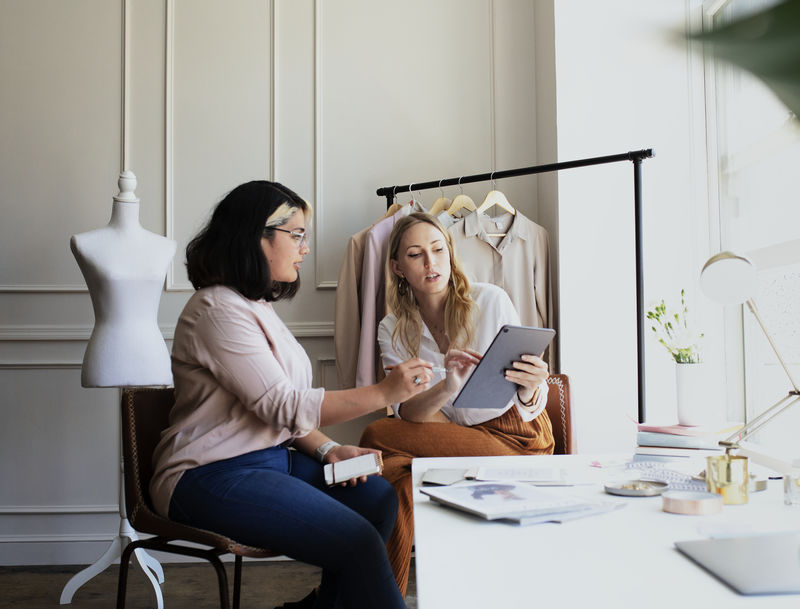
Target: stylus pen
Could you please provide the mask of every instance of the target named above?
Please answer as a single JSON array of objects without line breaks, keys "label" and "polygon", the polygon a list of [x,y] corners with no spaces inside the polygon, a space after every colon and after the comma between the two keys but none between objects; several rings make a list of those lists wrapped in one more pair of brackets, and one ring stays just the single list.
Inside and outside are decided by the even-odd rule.
[{"label": "stylus pen", "polygon": [[[448,372],[448,369],[444,367],[434,366],[430,369],[434,372],[444,373]],[[394,367],[395,366],[386,366],[388,367],[384,367],[384,371],[386,372],[390,372]]]}]

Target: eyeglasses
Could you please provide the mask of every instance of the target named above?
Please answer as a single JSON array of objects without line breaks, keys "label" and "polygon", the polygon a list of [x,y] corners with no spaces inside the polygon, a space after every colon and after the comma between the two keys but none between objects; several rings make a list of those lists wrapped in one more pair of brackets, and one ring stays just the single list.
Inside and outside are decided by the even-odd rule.
[{"label": "eyeglasses", "polygon": [[292,231],[275,227],[265,227],[264,231],[265,233],[269,230],[273,230],[283,232],[289,234],[295,242],[298,249],[299,250],[303,248],[303,245],[307,243],[307,233],[304,232]]}]

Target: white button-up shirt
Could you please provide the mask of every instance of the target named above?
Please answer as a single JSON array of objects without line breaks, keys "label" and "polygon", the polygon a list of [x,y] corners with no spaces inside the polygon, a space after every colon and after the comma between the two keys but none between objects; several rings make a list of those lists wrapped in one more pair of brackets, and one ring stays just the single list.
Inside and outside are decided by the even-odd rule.
[{"label": "white button-up shirt", "polygon": [[[519,316],[509,297],[503,289],[491,284],[481,283],[473,283],[471,287],[471,296],[477,305],[475,331],[473,343],[470,348],[481,353],[486,351],[502,326],[507,324],[520,325]],[[510,408],[516,406],[523,420],[530,421],[540,414],[546,405],[548,385],[543,382],[540,386],[534,407],[532,411],[521,406],[515,393],[514,398],[508,402],[491,408],[478,408],[474,409],[454,408],[452,402],[457,394],[453,395],[440,410],[448,420],[464,425],[476,425],[500,416]],[[392,346],[392,333],[397,322],[397,318],[392,312],[381,321],[378,331],[378,339],[384,367],[395,365],[412,357],[399,344]],[[419,357],[433,363],[434,366],[443,367],[445,359],[424,321]],[[431,385],[444,379],[445,373],[435,373]],[[399,404],[392,404],[393,411],[399,419]]]}]

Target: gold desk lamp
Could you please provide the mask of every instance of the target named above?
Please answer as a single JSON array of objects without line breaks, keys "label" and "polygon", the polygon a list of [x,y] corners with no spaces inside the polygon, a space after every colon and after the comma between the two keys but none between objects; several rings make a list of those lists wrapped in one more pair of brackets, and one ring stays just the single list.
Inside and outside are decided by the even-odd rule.
[{"label": "gold desk lamp", "polygon": [[[725,455],[708,458],[707,476],[709,489],[721,493],[725,503],[747,503],[748,476],[747,471],[747,458],[777,471],[785,476],[800,477],[800,470],[791,464],[748,448],[743,448],[740,443],[760,429],[776,416],[800,401],[800,391],[761,318],[752,297],[756,293],[757,267],[751,258],[724,250],[708,259],[701,272],[700,283],[703,292],[713,300],[722,304],[738,304],[745,303],[755,318],[789,379],[791,387],[786,396],[741,428],[720,442],[726,449]],[[800,240],[767,249],[780,253],[778,264],[790,262],[796,256],[800,261]]]}]

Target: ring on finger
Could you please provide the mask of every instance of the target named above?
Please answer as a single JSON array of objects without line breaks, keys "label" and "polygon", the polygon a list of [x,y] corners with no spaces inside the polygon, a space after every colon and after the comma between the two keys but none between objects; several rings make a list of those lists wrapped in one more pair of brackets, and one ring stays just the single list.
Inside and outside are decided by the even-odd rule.
[{"label": "ring on finger", "polygon": [[413,378],[413,382],[416,386],[417,385],[421,384],[421,380],[418,376],[414,376]]}]

